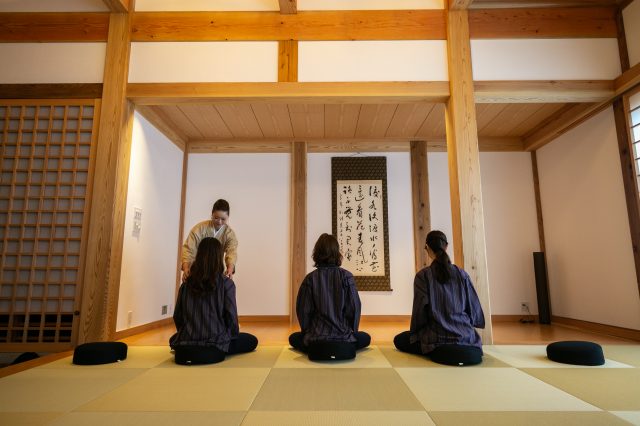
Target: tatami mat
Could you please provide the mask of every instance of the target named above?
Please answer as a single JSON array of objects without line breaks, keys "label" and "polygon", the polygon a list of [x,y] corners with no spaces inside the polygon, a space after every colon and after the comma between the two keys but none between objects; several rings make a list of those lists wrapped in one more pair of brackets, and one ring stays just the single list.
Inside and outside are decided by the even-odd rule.
[{"label": "tatami mat", "polygon": [[458,368],[432,368],[428,369],[410,368],[397,368],[398,372],[427,411],[583,411],[598,410],[597,408],[585,402],[528,375],[514,368],[476,369],[462,367]]},{"label": "tatami mat", "polygon": [[390,368],[391,366],[389,362],[378,347],[372,346],[357,352],[356,359],[343,361],[328,361],[324,362],[310,361],[307,355],[291,348],[285,348],[280,355],[275,364],[275,368],[371,368]]},{"label": "tatami mat", "polygon": [[462,425],[485,426],[542,426],[605,426],[628,425],[625,421],[608,412],[544,412],[523,411],[519,412],[428,412],[435,423],[439,426],[458,426]]},{"label": "tatami mat", "polygon": [[262,411],[250,411],[244,419],[243,426],[324,426],[328,425],[339,426],[369,425],[384,426],[424,426],[435,425],[426,412],[422,411],[298,411],[284,412]]},{"label": "tatami mat", "polygon": [[81,407],[82,411],[239,411],[248,409],[270,369],[249,368],[192,369],[188,366],[181,369],[159,368],[149,370],[115,390]]},{"label": "tatami mat", "polygon": [[321,368],[295,369],[273,368],[250,409],[269,411],[279,410],[298,411],[341,410],[421,410],[422,407],[403,382],[395,370],[390,368],[383,369],[377,368],[348,369],[342,368]]},{"label": "tatami mat", "polygon": [[[555,362],[548,359],[546,353],[546,345],[502,345],[498,346],[492,345],[488,345],[482,348],[484,352],[512,366],[519,368],[578,368],[582,367]],[[632,366],[606,358],[609,353],[605,352],[605,364],[595,368],[632,368]]]},{"label": "tatami mat", "polygon": [[436,364],[425,357],[401,353],[388,344],[359,351],[356,360],[334,363],[309,361],[306,356],[286,346],[261,346],[253,353],[230,356],[222,363],[205,366],[176,366],[168,346],[131,346],[126,361],[100,366],[74,366],[69,357],[0,379],[0,425],[35,426],[89,425],[160,426],[197,425],[345,425],[563,425],[574,426],[640,424],[640,345],[605,346],[606,368],[567,366],[550,362],[544,356],[544,346],[486,346],[484,361],[480,366],[450,367]]},{"label": "tatami mat", "polygon": [[640,369],[607,369],[581,368],[579,369],[529,369],[523,370],[528,374],[534,376],[555,387],[563,390],[602,409],[614,411],[635,411],[640,410]]}]

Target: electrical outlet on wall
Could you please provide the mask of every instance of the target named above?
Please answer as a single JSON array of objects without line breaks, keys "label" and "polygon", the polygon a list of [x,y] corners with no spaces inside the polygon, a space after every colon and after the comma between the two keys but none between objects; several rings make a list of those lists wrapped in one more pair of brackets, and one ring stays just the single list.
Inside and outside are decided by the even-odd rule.
[{"label": "electrical outlet on wall", "polygon": [[168,305],[162,305],[161,310],[161,315],[166,315],[168,312]]},{"label": "electrical outlet on wall", "polygon": [[521,312],[524,313],[530,313],[529,307],[529,303],[527,302],[521,302]]}]

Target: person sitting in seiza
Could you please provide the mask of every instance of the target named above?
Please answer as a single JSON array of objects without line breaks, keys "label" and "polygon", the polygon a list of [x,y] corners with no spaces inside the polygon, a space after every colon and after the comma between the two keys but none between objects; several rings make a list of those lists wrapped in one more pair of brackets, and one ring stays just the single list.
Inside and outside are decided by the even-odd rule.
[{"label": "person sitting in seiza", "polygon": [[297,298],[296,311],[301,328],[301,332],[294,332],[289,338],[290,344],[296,349],[307,353],[311,343],[322,342],[351,342],[358,350],[367,347],[371,339],[367,333],[358,330],[360,318],[361,304],[359,296],[352,273],[340,267],[342,263],[342,257],[337,239],[332,235],[324,233],[319,238],[314,247],[312,256],[316,269],[305,277],[300,287]]}]

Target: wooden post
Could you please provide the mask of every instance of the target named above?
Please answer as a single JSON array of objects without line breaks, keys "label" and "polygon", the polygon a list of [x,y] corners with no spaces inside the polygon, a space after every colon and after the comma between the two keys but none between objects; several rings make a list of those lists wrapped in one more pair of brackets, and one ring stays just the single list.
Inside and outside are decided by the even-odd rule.
[{"label": "wooden post", "polygon": [[290,323],[293,327],[297,323],[297,319],[295,309],[297,296],[300,285],[306,274],[306,197],[307,175],[307,142],[293,142],[291,148],[291,300]]},{"label": "wooden post", "polygon": [[178,252],[176,276],[176,283],[175,294],[177,298],[179,288],[182,281],[182,274],[181,270],[182,266],[182,246],[184,238],[184,218],[185,214],[186,192],[188,165],[189,147],[187,142],[184,147],[183,158],[182,179],[180,209],[178,244]]},{"label": "wooden post", "polygon": [[540,247],[540,251],[545,252],[546,257],[546,246],[544,232],[544,228],[542,212],[539,178],[537,160],[537,156],[536,151],[531,151],[532,167],[534,190],[536,205],[537,221]]},{"label": "wooden post", "polygon": [[278,42],[278,82],[298,82],[298,40],[286,40]]},{"label": "wooden post", "polygon": [[430,211],[429,188],[427,154],[427,141],[410,141],[412,191],[414,236],[415,266],[416,272],[427,266],[427,256],[425,248],[424,250],[426,235],[431,230]]},{"label": "wooden post", "polygon": [[128,14],[112,13],[110,17],[109,30],[104,76],[104,86],[96,152],[96,164],[91,206],[87,249],[82,294],[82,302],[78,343],[109,340],[115,333],[126,203],[127,189],[131,149],[131,138],[134,107],[126,99],[126,92],[130,47],[130,27]]},{"label": "wooden post", "polygon": [[468,272],[474,284],[484,311],[486,326],[482,333],[483,344],[492,344],[491,309],[490,304],[481,185],[477,128],[475,108],[468,20],[468,12],[464,10],[449,10],[447,20],[449,81],[451,94],[445,110],[447,143],[452,210],[453,238],[455,250],[455,262]]},{"label": "wooden post", "polygon": [[633,254],[636,273],[637,284],[640,292],[640,197],[637,186],[635,165],[632,156],[633,151],[632,140],[630,133],[629,112],[629,105],[627,97],[621,97],[614,100],[613,107],[622,173],[623,182],[628,214]]}]

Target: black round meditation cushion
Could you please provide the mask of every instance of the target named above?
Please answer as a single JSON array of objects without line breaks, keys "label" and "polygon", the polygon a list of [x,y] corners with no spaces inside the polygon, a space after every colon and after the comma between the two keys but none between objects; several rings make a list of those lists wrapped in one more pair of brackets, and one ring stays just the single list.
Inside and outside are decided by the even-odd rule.
[{"label": "black round meditation cushion", "polygon": [[82,365],[95,365],[111,363],[123,360],[127,358],[127,345],[122,342],[93,342],[79,345],[75,348],[73,358],[73,364]]},{"label": "black round meditation cushion", "polygon": [[599,344],[585,341],[562,341],[552,343],[547,346],[547,355],[549,359],[553,361],[567,364],[593,366],[603,365],[605,360],[602,348]]},{"label": "black round meditation cushion", "polygon": [[317,342],[313,342],[309,344],[308,353],[309,360],[316,361],[350,360],[355,358],[356,354],[356,344],[349,342],[342,342],[321,341]]},{"label": "black round meditation cushion", "polygon": [[216,347],[210,346],[175,346],[175,363],[182,365],[197,365],[218,363],[224,361],[226,354]]}]

